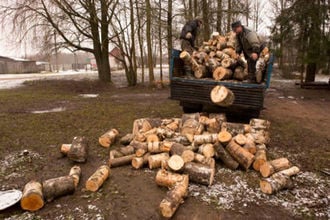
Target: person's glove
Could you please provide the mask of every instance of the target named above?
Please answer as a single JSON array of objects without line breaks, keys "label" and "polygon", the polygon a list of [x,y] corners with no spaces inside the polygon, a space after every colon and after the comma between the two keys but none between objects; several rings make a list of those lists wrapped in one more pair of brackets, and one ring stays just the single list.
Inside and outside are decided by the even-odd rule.
[{"label": "person's glove", "polygon": [[189,32],[188,32],[185,37],[187,39],[191,39],[192,38],[192,34]]}]

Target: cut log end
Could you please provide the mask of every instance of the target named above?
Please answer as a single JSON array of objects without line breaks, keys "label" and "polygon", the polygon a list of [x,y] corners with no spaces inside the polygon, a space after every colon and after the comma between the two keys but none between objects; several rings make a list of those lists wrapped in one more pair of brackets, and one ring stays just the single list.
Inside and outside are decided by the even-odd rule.
[{"label": "cut log end", "polygon": [[216,86],[212,89],[210,96],[212,102],[217,105],[226,107],[232,105],[234,101],[235,97],[233,92],[225,87],[223,86],[218,86],[220,85]]},{"label": "cut log end", "polygon": [[42,187],[41,183],[35,181],[31,181],[25,185],[23,192],[22,198],[20,202],[22,209],[25,210],[32,211],[36,211],[40,209],[44,206],[44,202],[43,197]]},{"label": "cut log end", "polygon": [[184,166],[184,161],[181,156],[177,155],[172,155],[168,161],[168,165],[170,169],[174,171],[178,171],[182,170],[182,169]]}]

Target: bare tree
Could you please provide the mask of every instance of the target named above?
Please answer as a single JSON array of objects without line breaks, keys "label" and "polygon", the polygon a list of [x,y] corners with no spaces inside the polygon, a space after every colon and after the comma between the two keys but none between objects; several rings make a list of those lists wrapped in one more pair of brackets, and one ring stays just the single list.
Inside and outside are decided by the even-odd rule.
[{"label": "bare tree", "polygon": [[146,21],[147,25],[146,30],[147,48],[148,52],[148,58],[149,76],[149,82],[151,85],[154,81],[155,80],[154,75],[154,66],[152,48],[151,29],[151,18],[152,20],[151,12],[152,8],[151,7],[150,0],[146,0]]}]

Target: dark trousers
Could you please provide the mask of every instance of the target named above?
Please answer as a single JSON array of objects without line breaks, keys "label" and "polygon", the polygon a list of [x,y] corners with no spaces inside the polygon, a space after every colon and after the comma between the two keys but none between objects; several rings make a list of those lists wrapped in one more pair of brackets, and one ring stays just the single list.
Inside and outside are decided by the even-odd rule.
[{"label": "dark trousers", "polygon": [[190,54],[192,54],[194,50],[194,48],[189,40],[183,39],[181,41],[181,48],[183,52],[184,50],[188,52]]},{"label": "dark trousers", "polygon": [[248,70],[248,78],[251,79],[255,79],[256,75],[256,66],[257,60],[253,60],[253,59],[249,57],[247,58]]}]

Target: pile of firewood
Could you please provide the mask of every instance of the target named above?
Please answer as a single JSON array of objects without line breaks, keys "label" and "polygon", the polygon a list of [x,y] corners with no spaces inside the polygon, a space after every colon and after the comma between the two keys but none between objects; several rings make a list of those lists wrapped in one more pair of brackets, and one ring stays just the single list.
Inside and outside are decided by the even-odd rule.
[{"label": "pile of firewood", "polygon": [[[133,124],[133,132],[124,136],[118,141],[123,146],[109,151],[109,164],[100,166],[85,183],[86,190],[94,192],[98,190],[109,176],[111,168],[127,165],[131,165],[135,169],[146,167],[150,169],[158,169],[155,180],[158,185],[168,187],[169,191],[159,206],[161,215],[168,218],[172,216],[188,194],[188,187],[190,182],[209,186],[213,184],[216,171],[216,162],[232,170],[242,169],[247,170],[252,168],[261,174],[260,186],[262,193],[273,194],[280,190],[291,186],[290,176],[299,173],[299,167],[293,166],[285,157],[269,161],[267,157],[267,150],[266,145],[270,139],[269,132],[270,122],[262,119],[251,119],[249,124],[227,122],[225,114],[212,114],[206,115],[198,113],[185,114],[180,118],[167,119],[153,118],[136,119]],[[73,193],[78,185],[81,172],[80,166],[74,166],[67,176],[47,180],[42,183],[32,181],[25,185],[21,202],[21,207],[26,210],[34,211],[43,207],[45,202],[49,202],[58,197]],[[60,148],[61,153],[73,162],[82,163],[87,162],[88,152],[88,143],[85,137],[75,137],[71,144],[63,144]],[[115,143],[120,133],[115,129],[111,129],[99,137],[99,144],[107,149]]]},{"label": "pile of firewood", "polygon": [[[185,63],[190,65],[194,73],[194,76],[199,79],[202,78],[212,78],[219,81],[222,80],[230,80],[232,79],[240,81],[245,80],[248,74],[247,69],[247,64],[244,58],[236,53],[235,49],[238,43],[234,32],[230,32],[224,36],[221,36],[218,32],[214,32],[211,37],[209,41],[203,43],[201,47],[191,55],[185,51],[181,52],[180,57]],[[269,51],[266,46],[261,53],[256,66],[257,68],[257,76],[260,76],[265,68],[267,63],[269,59]]]}]

